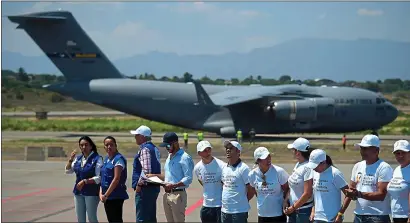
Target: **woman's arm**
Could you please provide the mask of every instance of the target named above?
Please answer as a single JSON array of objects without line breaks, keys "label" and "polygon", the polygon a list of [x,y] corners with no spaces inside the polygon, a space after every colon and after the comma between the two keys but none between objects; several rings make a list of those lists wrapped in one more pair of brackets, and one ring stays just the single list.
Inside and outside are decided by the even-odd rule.
[{"label": "woman's arm", "polygon": [[304,182],[304,191],[302,195],[299,200],[298,200],[293,204],[293,208],[296,210],[305,204],[311,197],[313,193],[313,179],[311,179]]},{"label": "woman's arm", "polygon": [[99,184],[101,181],[101,175],[100,177],[101,168],[103,164],[102,156],[101,158],[100,156],[96,164],[95,171],[95,176],[91,178],[87,179],[85,179],[85,184]]},{"label": "woman's arm", "polygon": [[109,187],[104,195],[104,196],[108,198],[112,192],[117,186],[120,180],[122,169],[123,171],[123,167],[120,165],[118,165],[114,167],[114,178],[111,183]]},{"label": "woman's arm", "polygon": [[77,160],[76,161],[75,156],[76,154],[74,150],[71,154],[71,155],[65,167],[65,172],[66,174],[70,174],[74,173],[73,168],[74,165]]}]

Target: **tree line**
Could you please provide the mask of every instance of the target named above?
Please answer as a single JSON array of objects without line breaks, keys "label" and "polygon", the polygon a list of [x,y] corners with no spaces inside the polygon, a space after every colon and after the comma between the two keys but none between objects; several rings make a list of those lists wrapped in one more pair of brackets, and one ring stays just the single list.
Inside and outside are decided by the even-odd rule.
[{"label": "tree line", "polygon": [[[207,76],[197,79],[193,79],[193,75],[188,72],[186,72],[179,77],[178,76],[168,77],[156,77],[155,74],[150,74],[146,73],[132,76],[125,76],[131,79],[150,80],[177,82],[190,82],[194,80],[198,81],[203,84],[226,85],[245,85],[258,84],[266,86],[270,86],[286,84],[305,84],[311,86],[320,86],[324,85],[333,86],[341,86],[358,87],[370,90],[375,92],[390,93],[398,93],[406,97],[410,97],[408,91],[410,91],[410,80],[402,80],[399,78],[393,78],[382,80],[361,82],[350,80],[338,82],[328,79],[318,79],[314,80],[310,79],[304,80],[295,80],[289,75],[281,75],[278,79],[270,78],[264,78],[259,75],[255,76],[251,75],[241,81],[239,78],[225,79],[221,78],[213,79]],[[63,75],[44,74],[30,74],[25,71],[24,68],[20,68],[16,71],[8,70],[2,70],[2,87],[16,87],[22,85],[26,87],[41,87],[42,85],[49,84],[60,83],[66,81]]]}]

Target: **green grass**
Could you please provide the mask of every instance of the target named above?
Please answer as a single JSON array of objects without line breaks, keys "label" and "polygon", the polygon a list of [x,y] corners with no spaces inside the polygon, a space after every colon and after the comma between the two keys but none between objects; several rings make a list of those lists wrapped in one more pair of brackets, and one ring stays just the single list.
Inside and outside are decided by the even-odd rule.
[{"label": "green grass", "polygon": [[2,118],[2,130],[17,131],[89,131],[112,132],[121,132],[128,131],[131,129],[135,129],[135,126],[144,125],[150,126],[153,132],[157,132],[176,131],[174,132],[192,131],[170,125],[138,118],[99,118],[77,119],[58,119],[38,120],[19,118]]}]

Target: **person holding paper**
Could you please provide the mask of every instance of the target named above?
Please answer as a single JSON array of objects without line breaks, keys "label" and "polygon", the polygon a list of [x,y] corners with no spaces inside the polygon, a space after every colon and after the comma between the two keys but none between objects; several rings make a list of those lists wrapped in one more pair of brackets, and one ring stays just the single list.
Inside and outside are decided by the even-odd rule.
[{"label": "person holding paper", "polygon": [[[185,222],[185,212],[187,204],[187,195],[186,190],[192,182],[193,176],[194,163],[191,156],[181,148],[178,142],[178,136],[173,132],[167,132],[163,138],[163,143],[159,146],[164,147],[168,150],[169,154],[164,166],[166,184],[164,186],[165,192],[163,196],[163,204],[167,222]],[[151,174],[148,176],[162,176],[158,174],[153,175]]]},{"label": "person holding paper", "polygon": [[151,142],[151,129],[148,127],[143,125],[135,130],[129,132],[135,136],[136,143],[140,148],[139,152],[135,155],[133,165],[132,187],[135,192],[136,222],[157,222],[156,213],[156,203],[160,190],[160,185],[150,183],[142,178],[147,174],[161,174],[160,155],[158,148]]},{"label": "person holding paper", "polygon": [[197,152],[201,159],[194,167],[194,172],[199,182],[203,187],[203,205],[200,212],[200,217],[202,222],[214,222],[221,223],[221,213],[222,185],[221,180],[222,174],[222,170],[227,164],[221,160],[217,158],[212,156],[212,146],[209,141],[202,141],[197,144]]}]

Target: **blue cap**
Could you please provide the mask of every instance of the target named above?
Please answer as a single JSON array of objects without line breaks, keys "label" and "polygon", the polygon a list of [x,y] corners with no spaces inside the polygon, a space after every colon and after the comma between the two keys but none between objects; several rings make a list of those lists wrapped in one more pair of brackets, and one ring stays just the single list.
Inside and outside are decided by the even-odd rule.
[{"label": "blue cap", "polygon": [[163,143],[160,144],[161,147],[164,147],[171,144],[172,143],[178,141],[178,137],[176,133],[172,132],[167,132],[163,137]]}]

